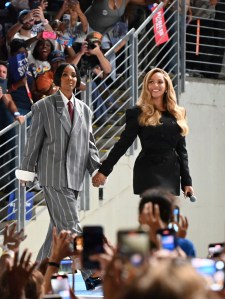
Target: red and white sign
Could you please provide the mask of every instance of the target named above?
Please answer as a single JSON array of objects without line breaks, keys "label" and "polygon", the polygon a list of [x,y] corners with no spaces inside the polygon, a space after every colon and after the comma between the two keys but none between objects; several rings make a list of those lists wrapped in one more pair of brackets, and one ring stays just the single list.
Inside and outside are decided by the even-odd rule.
[{"label": "red and white sign", "polygon": [[[168,41],[169,39],[164,16],[164,10],[162,7],[155,15],[154,13],[153,20],[154,31],[155,41],[157,45],[159,45],[164,43]],[[152,12],[156,9],[158,5],[154,5],[151,9]]]}]

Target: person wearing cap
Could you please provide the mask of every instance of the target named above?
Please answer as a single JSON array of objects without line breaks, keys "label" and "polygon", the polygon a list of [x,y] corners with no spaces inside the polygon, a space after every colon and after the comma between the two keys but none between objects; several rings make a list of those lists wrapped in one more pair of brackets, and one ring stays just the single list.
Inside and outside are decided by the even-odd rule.
[{"label": "person wearing cap", "polygon": [[[108,95],[107,99],[103,99],[103,91],[107,88],[105,82],[102,82],[102,79],[106,77],[113,70],[109,61],[104,55],[101,49],[102,34],[98,32],[90,32],[87,36],[85,41],[82,44],[80,49],[73,57],[73,63],[77,64],[83,77],[86,77],[86,79],[91,79],[93,93],[92,94],[92,101],[94,113],[94,117],[96,122],[101,125],[103,123],[108,119],[108,115],[109,107],[112,106],[116,109],[115,105],[113,105],[114,101],[112,97]],[[73,45],[76,51],[75,45]]]},{"label": "person wearing cap", "polygon": [[33,24],[34,26],[34,21],[33,12],[30,10],[26,10],[23,10],[19,13],[17,23],[15,24],[11,27],[9,29],[7,32],[7,40],[9,44],[12,40],[12,39],[17,38],[25,40],[27,40],[35,36],[35,34],[31,31]]},{"label": "person wearing cap", "polygon": [[37,19],[41,21],[42,26],[43,24],[41,31],[45,30],[48,31],[52,31],[52,29],[48,22],[45,18],[41,6],[36,9],[32,10],[28,10],[28,9],[23,10],[19,13],[17,23],[15,24],[10,28],[9,29],[7,33],[7,42],[9,43],[15,38],[26,40],[33,38],[37,35],[37,30],[33,30],[36,20]]}]

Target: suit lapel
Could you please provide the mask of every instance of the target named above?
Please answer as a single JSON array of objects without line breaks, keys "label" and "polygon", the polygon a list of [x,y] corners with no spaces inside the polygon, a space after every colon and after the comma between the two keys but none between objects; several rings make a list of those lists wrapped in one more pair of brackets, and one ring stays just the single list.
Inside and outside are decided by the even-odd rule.
[{"label": "suit lapel", "polygon": [[53,96],[54,100],[55,98],[56,109],[63,127],[65,127],[64,128],[68,135],[70,135],[71,131],[71,126],[72,128],[70,117],[68,111],[65,106],[64,102],[59,91],[57,91]]},{"label": "suit lapel", "polygon": [[74,115],[72,127],[73,134],[76,136],[79,132],[81,128],[83,115],[82,111],[81,106],[78,99],[77,100],[73,94],[74,100]]}]

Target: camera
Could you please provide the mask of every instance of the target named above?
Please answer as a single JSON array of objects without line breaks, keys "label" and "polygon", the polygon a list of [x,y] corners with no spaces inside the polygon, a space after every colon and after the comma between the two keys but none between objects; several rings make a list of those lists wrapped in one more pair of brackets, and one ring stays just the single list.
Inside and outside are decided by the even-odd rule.
[{"label": "camera", "polygon": [[103,232],[103,228],[100,226],[84,226],[83,229],[83,243],[82,262],[83,268],[90,269],[100,269],[100,263],[96,261],[92,261],[89,259],[90,255],[102,253],[104,253],[103,242],[104,237]]},{"label": "camera", "polygon": [[96,45],[94,43],[90,42],[88,42],[87,46],[88,50],[92,50],[96,48]]},{"label": "camera", "polygon": [[40,6],[41,2],[40,0],[33,0],[30,7],[31,10],[34,9],[38,8]]}]

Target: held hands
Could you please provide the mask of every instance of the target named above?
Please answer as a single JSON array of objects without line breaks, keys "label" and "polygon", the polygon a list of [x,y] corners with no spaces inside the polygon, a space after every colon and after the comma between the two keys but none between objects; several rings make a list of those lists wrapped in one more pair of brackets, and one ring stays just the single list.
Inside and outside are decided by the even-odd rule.
[{"label": "held hands", "polygon": [[107,179],[107,177],[101,173],[99,172],[98,172],[93,176],[92,181],[92,183],[94,187],[101,187],[99,186],[104,185]]}]

